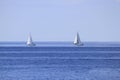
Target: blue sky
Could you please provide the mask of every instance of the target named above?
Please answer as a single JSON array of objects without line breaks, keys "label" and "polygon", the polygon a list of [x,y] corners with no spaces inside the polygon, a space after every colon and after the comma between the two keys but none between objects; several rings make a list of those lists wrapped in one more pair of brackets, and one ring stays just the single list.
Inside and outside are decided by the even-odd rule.
[{"label": "blue sky", "polygon": [[0,0],[0,41],[26,41],[28,35],[30,31],[35,42],[36,41],[73,41],[77,31],[78,31],[82,41],[120,41],[120,35],[119,37],[120,31],[120,0]]}]

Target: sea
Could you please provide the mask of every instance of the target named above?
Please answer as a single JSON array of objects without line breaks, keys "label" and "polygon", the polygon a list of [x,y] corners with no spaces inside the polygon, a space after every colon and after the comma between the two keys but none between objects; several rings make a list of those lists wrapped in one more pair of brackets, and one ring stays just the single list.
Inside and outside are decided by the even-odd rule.
[{"label": "sea", "polygon": [[85,44],[82,46],[77,46],[72,43],[74,42],[36,42],[35,41],[36,45],[35,47],[30,47],[26,46],[26,42],[0,42],[0,80],[120,80],[120,42],[82,42]]}]

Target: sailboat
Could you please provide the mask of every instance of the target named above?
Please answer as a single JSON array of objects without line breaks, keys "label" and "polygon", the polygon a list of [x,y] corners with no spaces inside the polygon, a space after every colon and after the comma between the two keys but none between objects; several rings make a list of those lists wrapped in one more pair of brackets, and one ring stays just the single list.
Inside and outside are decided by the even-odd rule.
[{"label": "sailboat", "polygon": [[77,35],[75,37],[74,44],[78,46],[82,46],[83,44],[80,39],[79,34],[77,31]]},{"label": "sailboat", "polygon": [[32,47],[36,45],[34,44],[32,39],[31,34],[29,34],[27,42],[27,46]]}]

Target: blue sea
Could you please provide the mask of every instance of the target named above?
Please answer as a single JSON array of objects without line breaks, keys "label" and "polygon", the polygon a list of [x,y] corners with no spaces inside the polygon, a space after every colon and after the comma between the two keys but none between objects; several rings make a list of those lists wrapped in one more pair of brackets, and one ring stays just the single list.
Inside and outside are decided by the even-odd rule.
[{"label": "blue sea", "polygon": [[82,46],[76,46],[71,42],[36,42],[36,46],[34,47],[27,47],[25,42],[0,42],[0,80],[120,80],[120,42],[84,42],[84,45]]}]

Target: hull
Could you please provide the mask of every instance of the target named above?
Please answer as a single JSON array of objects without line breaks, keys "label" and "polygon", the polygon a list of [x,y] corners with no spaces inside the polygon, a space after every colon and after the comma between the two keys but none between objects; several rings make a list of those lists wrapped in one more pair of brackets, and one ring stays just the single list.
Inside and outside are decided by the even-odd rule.
[{"label": "hull", "polygon": [[26,46],[33,47],[36,45],[34,43],[30,44],[26,44],[28,45]]}]

